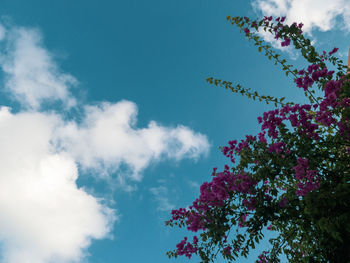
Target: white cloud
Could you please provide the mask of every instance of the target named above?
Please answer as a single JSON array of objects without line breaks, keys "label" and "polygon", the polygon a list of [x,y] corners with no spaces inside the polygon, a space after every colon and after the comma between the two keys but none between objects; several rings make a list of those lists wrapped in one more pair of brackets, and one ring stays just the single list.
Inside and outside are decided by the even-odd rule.
[{"label": "white cloud", "polygon": [[157,210],[167,212],[173,210],[171,209],[175,209],[175,205],[170,202],[168,196],[168,189],[164,186],[158,186],[160,187],[156,187],[150,188],[150,191],[154,197],[158,204]]},{"label": "white cloud", "polygon": [[103,103],[98,106],[86,106],[85,111],[86,115],[81,124],[72,122],[58,131],[57,135],[62,147],[66,149],[83,167],[87,169],[91,168],[99,171],[101,175],[117,172],[122,164],[126,165],[130,169],[128,175],[134,180],[139,181],[141,178],[141,171],[147,167],[151,162],[167,158],[172,158],[178,160],[185,158],[192,158],[197,159],[200,155],[205,154],[209,151],[209,145],[206,136],[194,132],[188,128],[181,125],[175,128],[170,128],[161,126],[152,120],[146,128],[136,129],[137,105],[129,101],[121,101],[117,103]]},{"label": "white cloud", "polygon": [[[0,254],[1,263],[65,263],[82,261],[92,240],[109,237],[114,223],[117,218],[116,211],[104,204],[104,200],[94,197],[76,183],[79,176],[78,165],[83,171],[89,170],[108,179],[113,172],[123,180],[129,179],[140,181],[142,177],[142,171],[152,163],[167,159],[180,160],[184,158],[191,158],[195,160],[209,151],[209,143],[205,136],[181,125],[174,127],[165,127],[151,120],[146,128],[136,128],[137,105],[129,101],[122,101],[115,103],[104,102],[94,106],[86,106],[81,122],[66,119],[58,113],[42,110],[42,103],[60,101],[68,108],[78,102],[68,90],[76,81],[71,75],[61,72],[48,51],[43,47],[38,31],[24,28],[5,28],[2,32],[0,26],[0,39],[7,46],[0,54],[0,65],[5,74],[7,91],[24,107],[18,113],[12,113],[8,107],[0,107]],[[164,190],[154,188],[153,193],[160,197]],[[162,208],[173,206],[169,203],[163,201]]]},{"label": "white cloud", "polygon": [[[280,16],[287,16],[287,23],[300,22],[304,23],[303,31],[310,33],[313,29],[318,29],[322,31],[327,31],[333,29],[336,25],[347,31],[350,31],[350,2],[347,0],[274,0],[255,0],[251,3],[255,9],[265,15]],[[341,20],[340,24],[337,23],[337,17]]]},{"label": "white cloud", "polygon": [[[196,133],[185,127],[167,128],[152,122],[145,129],[135,129],[137,108],[135,104],[127,101],[112,104],[105,103],[100,106],[87,106],[85,118],[80,125],[75,122],[65,122],[60,115],[51,113],[25,112],[13,114],[5,106],[0,109],[0,179],[0,241],[3,245],[3,263],[41,263],[50,262],[54,258],[59,262],[79,261],[84,255],[84,250],[90,245],[91,239],[105,238],[109,233],[116,217],[113,211],[83,189],[77,187],[76,182],[79,176],[77,167],[79,163],[84,169],[92,169],[106,177],[112,172],[119,174],[122,165],[128,165],[130,178],[134,180],[140,180],[142,171],[153,161],[158,161],[164,158],[173,158],[177,160],[187,157],[198,158],[200,154],[207,152],[209,147],[206,137]],[[165,211],[173,207],[166,198],[167,191],[164,187],[150,189],[160,204],[159,209]]]},{"label": "white cloud", "polygon": [[82,260],[84,250],[89,246],[91,239],[105,238],[110,231],[116,217],[113,210],[101,204],[101,202],[76,185],[78,174],[77,166],[74,160],[64,152],[56,152],[50,143],[55,129],[61,122],[57,116],[38,113],[27,113],[11,114],[7,108],[2,107],[0,111],[0,207],[1,214],[0,221],[0,240],[2,245],[1,258],[3,263],[20,263],[69,262]]},{"label": "white cloud", "polygon": [[6,33],[5,43],[6,47],[1,55],[0,64],[1,68],[7,75],[5,87],[14,98],[24,106],[30,109],[39,109],[42,102],[51,102],[58,101],[62,102],[65,107],[71,107],[75,105],[76,101],[71,95],[69,91],[70,87],[75,85],[77,81],[73,76],[61,72],[53,60],[52,55],[43,47],[40,32],[33,29],[19,28],[15,27],[5,30],[3,26],[0,27],[0,39],[5,37]]}]

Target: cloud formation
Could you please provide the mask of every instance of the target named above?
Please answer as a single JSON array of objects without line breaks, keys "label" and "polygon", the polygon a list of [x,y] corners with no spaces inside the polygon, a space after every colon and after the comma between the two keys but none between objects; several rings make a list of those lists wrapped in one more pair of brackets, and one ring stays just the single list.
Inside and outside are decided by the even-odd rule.
[{"label": "cloud formation", "polygon": [[[252,3],[253,7],[258,11],[263,13],[263,15],[282,16],[287,16],[287,23],[300,22],[304,23],[303,31],[310,32],[315,29],[326,31],[330,30],[337,26],[347,31],[350,31],[350,2],[347,0],[317,0],[319,1],[311,0],[254,0]],[[340,18],[339,21],[336,19]]]},{"label": "cloud formation", "polygon": [[62,73],[54,62],[51,54],[43,47],[41,33],[37,30],[18,27],[13,27],[6,30],[3,26],[0,29],[0,37],[3,41],[4,51],[0,58],[0,65],[6,76],[5,88],[21,105],[28,109],[38,110],[43,102],[47,102],[60,101],[66,107],[70,108],[76,104],[76,99],[70,94],[69,89],[77,83],[76,79],[69,74]]},{"label": "cloud formation", "polygon": [[0,106],[0,251],[0,259],[2,263],[65,263],[82,261],[91,242],[95,239],[102,239],[110,236],[114,223],[117,219],[116,211],[107,206],[104,201],[91,195],[82,187],[78,187],[77,180],[82,171],[90,171],[107,179],[112,173],[139,182],[142,178],[142,171],[152,163],[167,159],[180,160],[184,158],[196,159],[208,152],[209,146],[207,137],[184,126],[166,127],[151,120],[146,128],[136,128],[137,107],[135,103],[123,100],[115,103],[104,102],[96,105],[86,105],[82,113],[82,120],[78,122],[73,119],[68,120],[53,108],[46,109],[47,102],[59,103],[65,111],[78,102],[69,90],[77,81],[69,74],[63,73],[54,61],[52,54],[43,47],[40,33],[36,30],[24,28],[6,28],[0,26],[0,42],[3,46],[0,53],[0,64],[5,76],[5,87],[12,97],[22,105],[22,109],[14,114],[9,107]]},{"label": "cloud formation", "polygon": [[0,220],[1,262],[6,263],[17,263],[24,262],[33,263],[56,262],[70,262],[82,259],[84,250],[90,243],[92,239],[99,239],[105,237],[109,233],[116,218],[115,212],[77,186],[78,171],[76,162],[66,152],[56,152],[50,141],[55,129],[60,123],[58,116],[39,113],[25,113],[11,114],[8,108],[2,107],[0,111],[0,159],[0,206],[1,216]]},{"label": "cloud formation", "polygon": [[158,161],[167,158],[178,160],[185,158],[189,158],[198,159],[202,154],[206,154],[209,150],[209,145],[206,136],[194,132],[187,127],[180,125],[174,128],[161,126],[154,121],[150,122],[147,127],[138,129],[136,126],[137,118],[137,107],[135,103],[123,100],[117,103],[110,103],[104,102],[97,106],[85,106],[85,117],[81,124],[70,122],[59,130],[57,134],[60,145],[80,163],[83,168],[97,170],[102,175],[117,172],[122,164],[127,165],[130,169],[128,174],[129,178],[137,181],[141,180],[141,171],[147,167],[151,162]]}]

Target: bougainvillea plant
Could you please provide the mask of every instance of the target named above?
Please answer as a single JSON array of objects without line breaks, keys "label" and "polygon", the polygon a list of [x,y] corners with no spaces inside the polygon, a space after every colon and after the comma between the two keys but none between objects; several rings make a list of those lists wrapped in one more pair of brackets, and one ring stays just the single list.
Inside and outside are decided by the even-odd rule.
[{"label": "bougainvillea plant", "polygon": [[[189,258],[194,254],[198,255],[202,262],[214,262],[219,253],[229,262],[234,262],[242,256],[246,257],[264,238],[265,231],[272,231],[277,235],[269,240],[271,245],[269,250],[261,252],[255,262],[279,262],[282,254],[291,262],[350,262],[350,77],[342,61],[334,56],[338,48],[319,54],[308,39],[303,35],[301,23],[285,24],[285,17],[265,17],[259,21],[243,17],[233,17],[228,16],[227,20],[238,27],[268,58],[281,66],[286,75],[293,78],[296,86],[304,91],[310,103],[301,105],[268,96],[264,96],[238,85],[233,86],[231,82],[208,78],[207,82],[267,103],[274,103],[275,109],[263,113],[258,119],[262,131],[255,136],[247,134],[246,139],[229,141],[227,146],[221,148],[222,152],[228,159],[228,164],[220,171],[214,167],[210,181],[202,184],[200,188],[200,196],[188,207],[172,211],[172,217],[165,225],[183,227],[194,233],[190,239],[186,237],[177,245],[175,250],[167,252],[169,257],[185,256]],[[294,46],[307,61],[307,67],[297,70],[278,54],[258,34],[262,31],[270,32],[277,39],[282,47]],[[316,89],[322,91],[323,97],[316,97]]]}]

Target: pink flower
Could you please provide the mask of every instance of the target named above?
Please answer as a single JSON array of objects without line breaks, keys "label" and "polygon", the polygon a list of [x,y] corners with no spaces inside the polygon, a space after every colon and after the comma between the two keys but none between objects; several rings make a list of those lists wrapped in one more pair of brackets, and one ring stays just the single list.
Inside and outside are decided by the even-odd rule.
[{"label": "pink flower", "polygon": [[329,52],[329,55],[332,55],[338,51],[338,48],[334,47],[336,48],[333,48],[333,50]]},{"label": "pink flower", "polygon": [[232,247],[230,246],[226,246],[224,249],[224,253],[227,255],[231,255],[231,251]]},{"label": "pink flower", "polygon": [[241,216],[239,220],[238,225],[239,227],[243,227],[244,226],[244,222],[246,222],[246,219],[247,215],[246,214],[242,216]]},{"label": "pink flower", "polygon": [[289,38],[284,38],[284,40],[281,44],[282,47],[285,47],[290,45],[291,39]]}]

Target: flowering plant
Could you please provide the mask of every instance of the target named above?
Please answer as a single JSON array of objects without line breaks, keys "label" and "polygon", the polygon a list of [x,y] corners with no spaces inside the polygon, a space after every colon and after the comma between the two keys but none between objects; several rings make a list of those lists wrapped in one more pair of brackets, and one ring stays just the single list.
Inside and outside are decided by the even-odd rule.
[{"label": "flowering plant", "polygon": [[[281,66],[287,76],[292,76],[297,87],[303,89],[310,103],[301,105],[290,102],[284,103],[285,98],[278,99],[271,96],[263,96],[239,85],[233,86],[231,82],[208,78],[207,82],[242,94],[250,98],[274,104],[276,108],[257,118],[262,131],[255,136],[247,135],[245,139],[229,141],[227,146],[221,148],[224,155],[229,158],[229,162],[221,172],[214,168],[211,181],[203,183],[200,189],[200,195],[188,209],[182,208],[172,211],[172,217],[166,224],[172,226],[186,227],[190,231],[197,233],[191,242],[186,238],[179,243],[174,251],[166,252],[170,258],[184,255],[189,258],[194,254],[198,254],[203,262],[213,262],[219,253],[231,263],[240,256],[246,257],[264,237],[263,231],[275,231],[276,237],[270,239],[271,249],[260,254],[256,262],[280,262],[280,255],[284,254],[290,262],[350,262],[350,91],[350,74],[346,74],[346,66],[334,55],[337,49],[319,54],[302,32],[302,24],[285,25],[285,17],[276,18],[266,17],[258,21],[247,18],[227,16],[227,20],[241,29],[249,40],[254,42],[260,52],[264,51],[266,56]],[[297,70],[265,43],[258,34],[262,30],[269,32],[279,41],[282,47],[293,45],[310,64],[304,69]],[[315,97],[315,88],[323,91],[324,97]],[[328,70],[329,65],[336,70]]]}]

